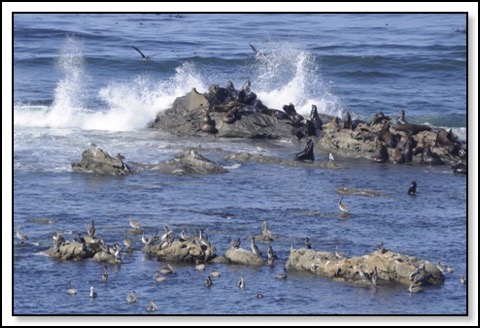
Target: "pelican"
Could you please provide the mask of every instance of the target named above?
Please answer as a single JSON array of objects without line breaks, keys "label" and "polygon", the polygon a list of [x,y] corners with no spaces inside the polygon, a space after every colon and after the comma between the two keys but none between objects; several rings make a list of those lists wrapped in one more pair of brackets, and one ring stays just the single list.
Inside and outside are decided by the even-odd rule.
[{"label": "pelican", "polygon": [[129,294],[128,294],[126,298],[128,304],[129,303],[136,303],[137,301],[137,296],[135,291],[134,290]]},{"label": "pelican", "polygon": [[210,286],[211,288],[212,283],[212,279],[210,275],[206,278],[206,279],[204,283],[205,287],[209,288]]},{"label": "pelican", "polygon": [[20,229],[21,225],[18,225],[17,227],[16,234],[17,238],[21,241],[19,242],[23,244],[25,240],[28,240],[28,236],[25,234],[21,232],[20,233]]},{"label": "pelican", "polygon": [[157,306],[155,302],[155,301],[152,300],[147,308],[147,311],[151,312],[155,312],[157,310]]},{"label": "pelican", "polygon": [[93,220],[90,222],[92,223],[87,226],[87,232],[88,236],[93,237],[94,237],[95,233],[95,227],[94,220]]},{"label": "pelican", "polygon": [[140,226],[139,222],[134,219],[133,218],[131,214],[130,217],[129,223],[132,228],[136,230],[141,230],[141,226]]},{"label": "pelican", "polygon": [[283,268],[283,273],[278,273],[275,277],[275,278],[280,280],[284,279],[287,279],[287,275],[286,270],[287,269]]},{"label": "pelican", "polygon": [[94,287],[92,285],[90,288],[89,298],[92,299],[97,297],[97,293],[94,291]]},{"label": "pelican", "polygon": [[67,286],[67,291],[68,295],[75,295],[77,294],[77,290],[71,286],[71,282],[69,280]]},{"label": "pelican", "polygon": [[262,253],[261,252],[255,243],[255,239],[256,238],[252,237],[251,246],[252,252],[256,255],[260,257],[262,257]]},{"label": "pelican", "polygon": [[104,265],[104,270],[102,274],[102,280],[103,282],[107,282],[108,280],[109,275],[108,274],[107,269],[107,265]]},{"label": "pelican", "polygon": [[348,207],[344,202],[343,204],[343,198],[342,196],[339,202],[339,208],[343,214],[344,213],[347,214],[349,212]]},{"label": "pelican", "polygon": [[240,279],[237,284],[240,289],[244,289],[245,287],[245,283],[243,275],[242,277],[241,275]]},{"label": "pelican", "polygon": [[188,240],[189,238],[186,234],[186,233],[185,229],[183,229],[180,234],[180,238],[179,236],[180,241],[182,241],[183,242]]},{"label": "pelican", "polygon": [[336,246],[335,253],[336,257],[340,259],[343,259],[348,256],[347,255],[345,252],[338,252],[337,248],[337,244]]},{"label": "pelican", "polygon": [[[147,61],[151,59],[150,57],[145,55],[140,49],[132,45],[130,46],[137,51],[142,57],[142,61]],[[152,57],[160,53],[156,53],[150,56],[152,56]]]}]

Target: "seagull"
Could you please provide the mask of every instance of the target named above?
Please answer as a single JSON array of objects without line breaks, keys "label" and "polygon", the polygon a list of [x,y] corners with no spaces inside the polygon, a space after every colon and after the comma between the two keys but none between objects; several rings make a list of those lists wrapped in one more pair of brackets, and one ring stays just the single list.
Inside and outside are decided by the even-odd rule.
[{"label": "seagull", "polygon": [[244,278],[245,277],[241,276],[239,282],[238,280],[238,284],[237,284],[240,289],[244,289],[245,287],[245,283]]},{"label": "seagull", "polygon": [[137,301],[137,296],[135,291],[134,290],[129,294],[128,294],[126,298],[128,304],[129,303],[136,303]]},{"label": "seagull", "polygon": [[150,304],[147,308],[147,311],[151,312],[155,312],[157,310],[157,306],[155,302],[155,301],[152,300]]},{"label": "seagull", "polygon": [[333,162],[335,160],[333,155],[330,151],[329,156],[329,160]]},{"label": "seagull", "polygon": [[254,51],[256,58],[264,58],[267,56],[262,52],[258,51],[252,44],[249,44],[252,50]]},{"label": "seagull", "polygon": [[344,202],[343,204],[343,198],[342,196],[339,202],[339,208],[343,214],[344,213],[347,214],[349,212],[348,207]]},{"label": "seagull", "polygon": [[16,234],[17,238],[21,241],[19,242],[23,244],[25,240],[28,240],[28,236],[25,234],[20,232],[20,229],[21,225],[18,225],[17,228]]},{"label": "seagull", "polygon": [[[145,55],[140,49],[132,45],[130,46],[137,51],[142,57],[143,62],[144,61],[147,61],[151,59],[150,57]],[[159,53],[154,53],[156,54],[151,55],[152,57],[156,55],[157,54]]]},{"label": "seagull", "polygon": [[71,286],[71,282],[69,280],[68,282],[67,289],[67,293],[70,295],[75,295],[77,294],[77,290]]},{"label": "seagull", "polygon": [[463,286],[466,282],[466,278],[464,274],[461,274],[460,278],[460,282]]},{"label": "seagull", "polygon": [[97,297],[97,293],[94,291],[94,287],[92,285],[90,288],[89,298],[91,298],[92,299]]}]

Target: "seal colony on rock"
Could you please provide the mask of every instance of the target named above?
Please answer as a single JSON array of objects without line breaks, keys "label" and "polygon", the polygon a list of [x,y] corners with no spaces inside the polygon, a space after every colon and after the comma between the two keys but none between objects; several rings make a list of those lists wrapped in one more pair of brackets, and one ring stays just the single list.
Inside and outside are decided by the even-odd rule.
[{"label": "seal colony on rock", "polygon": [[[317,106],[313,103],[309,117],[304,117],[296,111],[294,103],[286,104],[280,109],[266,107],[252,90],[252,84],[249,79],[239,91],[230,80],[225,87],[214,84],[208,87],[208,91],[202,94],[195,89],[183,96],[176,99],[171,108],[159,112],[150,127],[164,130],[179,136],[190,136],[205,137],[213,134],[218,138],[255,138],[299,140],[310,137],[314,145],[327,154],[331,152],[345,158],[364,158],[379,163],[391,162],[396,164],[455,165],[454,171],[462,174],[466,171],[466,143],[462,141],[450,131],[425,125],[409,123],[405,118],[405,110],[401,109],[395,123],[382,112],[376,113],[370,121],[353,120],[349,112],[345,112],[343,119],[319,113]],[[300,152],[297,157],[301,160]]]}]

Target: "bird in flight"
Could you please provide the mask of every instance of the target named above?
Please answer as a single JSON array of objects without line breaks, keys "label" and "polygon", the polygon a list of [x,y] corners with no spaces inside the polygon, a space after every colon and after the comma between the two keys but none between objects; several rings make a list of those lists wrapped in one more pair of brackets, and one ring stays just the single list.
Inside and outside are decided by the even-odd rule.
[{"label": "bird in flight", "polygon": [[262,52],[258,51],[252,44],[249,44],[253,51],[254,51],[256,58],[263,58],[267,56]]},{"label": "bird in flight", "polygon": [[[147,61],[151,59],[150,56],[146,56],[140,49],[132,45],[130,46],[137,51],[142,57],[143,62],[144,61]],[[158,54],[159,53],[154,53],[156,54],[151,55],[152,57]]]}]

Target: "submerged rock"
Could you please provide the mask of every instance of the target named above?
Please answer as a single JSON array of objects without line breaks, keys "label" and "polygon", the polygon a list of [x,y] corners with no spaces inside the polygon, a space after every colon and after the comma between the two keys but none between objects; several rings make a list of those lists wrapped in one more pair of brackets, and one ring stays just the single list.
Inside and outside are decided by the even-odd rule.
[{"label": "submerged rock", "polygon": [[187,262],[194,263],[198,261],[201,262],[208,262],[216,257],[216,249],[211,243],[198,243],[193,240],[181,241],[175,240],[170,243],[166,244],[147,245],[143,248],[142,252],[162,260],[176,262]]},{"label": "submerged rock", "polygon": [[227,170],[210,160],[204,157],[195,151],[193,150],[189,150],[176,154],[174,159],[165,161],[160,163],[153,168],[163,173],[168,174],[180,175],[189,174],[211,174],[224,173],[228,172]]},{"label": "submerged rock", "polygon": [[110,156],[109,154],[102,149],[97,147],[92,147],[82,152],[82,161],[72,163],[72,170],[82,172],[92,172],[96,174],[107,175],[107,174],[116,175],[125,175],[130,174],[131,170],[123,161],[123,157],[119,154],[115,157]]}]

